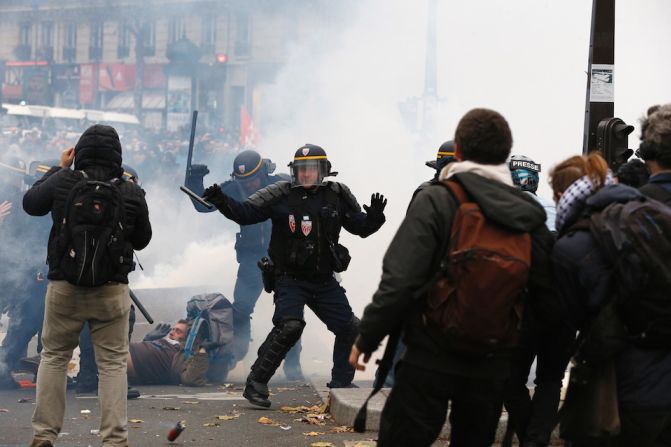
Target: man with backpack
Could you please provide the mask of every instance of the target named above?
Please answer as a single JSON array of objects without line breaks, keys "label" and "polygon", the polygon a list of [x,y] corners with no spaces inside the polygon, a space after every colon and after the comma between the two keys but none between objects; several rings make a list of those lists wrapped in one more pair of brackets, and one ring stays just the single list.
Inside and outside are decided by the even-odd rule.
[{"label": "man with backpack", "polygon": [[[49,280],[42,337],[43,349],[37,380],[36,406],[33,418],[34,436],[31,447],[51,447],[57,438],[63,423],[65,400],[65,381],[67,365],[78,342],[80,332],[85,322],[89,323],[99,371],[99,398],[101,409],[101,434],[104,445],[128,446],[127,431],[126,397],[127,391],[126,360],[128,353],[128,320],[130,305],[127,274],[134,269],[133,251],[147,247],[152,234],[144,192],[137,184],[123,181],[121,146],[116,129],[105,125],[93,125],[84,132],[74,148],[67,149],[61,154],[60,165],[51,168],[23,197],[23,208],[29,214],[37,217],[51,213],[53,223],[48,246]],[[68,169],[74,163],[75,170]]]},{"label": "man with backpack", "polygon": [[647,196],[671,206],[671,103],[661,106],[654,106],[649,109],[646,117],[642,120],[641,133],[641,143],[636,155],[643,159],[651,175],[648,183],[640,187],[640,191]]},{"label": "man with backpack", "polygon": [[[506,162],[512,145],[512,136],[507,122],[499,113],[486,109],[473,109],[460,120],[455,133],[456,163],[451,163],[440,173],[441,184],[430,185],[417,195],[385,255],[381,282],[371,304],[366,307],[360,326],[360,334],[351,350],[350,363],[360,370],[368,360],[385,336],[402,325],[407,350],[396,371],[396,382],[382,411],[378,446],[402,445],[429,446],[439,436],[450,403],[451,446],[483,447],[492,445],[501,412],[505,383],[510,371],[512,348],[516,345],[525,289],[539,303],[551,293],[552,283],[549,255],[553,239],[545,225],[545,212],[533,198],[514,188]],[[539,308],[538,303],[527,303],[527,311]]]}]

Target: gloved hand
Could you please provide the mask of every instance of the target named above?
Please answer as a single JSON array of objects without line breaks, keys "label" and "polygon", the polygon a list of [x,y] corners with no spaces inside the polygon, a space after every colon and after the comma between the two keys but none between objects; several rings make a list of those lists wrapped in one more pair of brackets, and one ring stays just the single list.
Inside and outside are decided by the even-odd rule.
[{"label": "gloved hand", "polygon": [[209,170],[207,166],[208,165],[201,164],[192,164],[189,173],[189,175],[193,177],[203,177],[211,172]]},{"label": "gloved hand", "polygon": [[160,339],[168,335],[171,329],[171,325],[167,323],[158,323],[154,329],[145,335],[142,341],[151,341]]},{"label": "gloved hand", "polygon": [[225,195],[220,188],[219,184],[214,184],[207,188],[206,188],[202,196],[203,199],[209,202],[214,203],[219,199],[225,198]]},{"label": "gloved hand", "polygon": [[367,214],[372,215],[375,217],[382,217],[384,216],[383,212],[385,207],[386,207],[387,201],[382,194],[378,193],[374,193],[371,197],[371,202],[370,206],[362,205]]}]

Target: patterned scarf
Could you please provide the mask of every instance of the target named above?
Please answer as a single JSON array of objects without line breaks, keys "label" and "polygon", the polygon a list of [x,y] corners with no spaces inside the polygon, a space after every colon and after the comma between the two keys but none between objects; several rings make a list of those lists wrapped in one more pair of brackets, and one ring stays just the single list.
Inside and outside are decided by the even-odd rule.
[{"label": "patterned scarf", "polygon": [[[573,221],[577,214],[582,209],[585,202],[596,190],[592,182],[588,176],[583,176],[571,184],[565,191],[557,204],[557,210],[555,226],[557,231],[561,232],[567,223]],[[610,170],[607,175],[603,186],[609,185],[615,183],[614,178]]]}]

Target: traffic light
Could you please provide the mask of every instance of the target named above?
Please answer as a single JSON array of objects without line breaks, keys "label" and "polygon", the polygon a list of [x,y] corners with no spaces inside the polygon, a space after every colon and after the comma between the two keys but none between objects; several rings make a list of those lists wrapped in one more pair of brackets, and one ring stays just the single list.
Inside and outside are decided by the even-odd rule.
[{"label": "traffic light", "polygon": [[614,171],[622,164],[626,163],[629,158],[633,154],[633,150],[628,148],[628,135],[633,132],[634,127],[625,123],[621,118],[606,118],[599,122],[597,128],[597,150],[599,150],[607,161],[610,168]]}]

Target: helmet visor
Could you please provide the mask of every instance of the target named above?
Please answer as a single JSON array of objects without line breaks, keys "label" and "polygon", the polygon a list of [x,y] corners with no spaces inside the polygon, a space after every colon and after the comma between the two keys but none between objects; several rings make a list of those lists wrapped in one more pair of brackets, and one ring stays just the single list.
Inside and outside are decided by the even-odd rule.
[{"label": "helmet visor", "polygon": [[292,163],[291,168],[292,186],[297,187],[308,187],[321,185],[324,179],[329,174],[328,163],[326,159],[314,159],[310,160],[299,160]]}]

